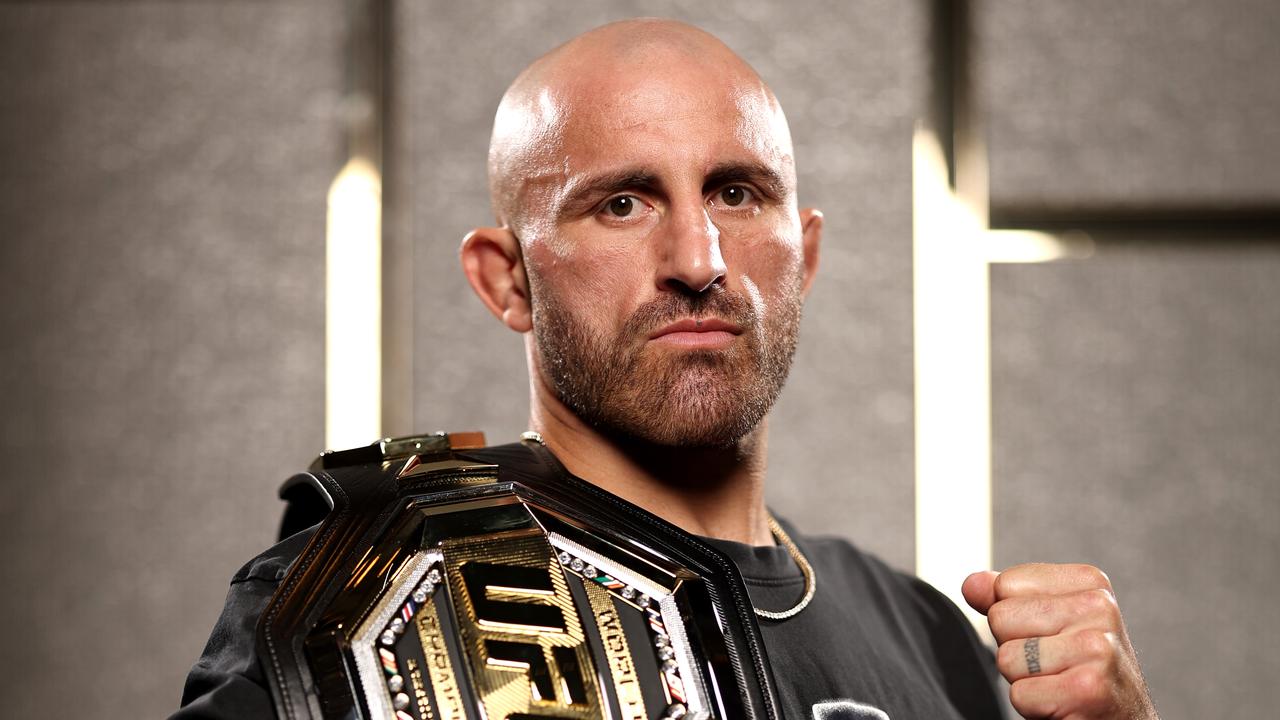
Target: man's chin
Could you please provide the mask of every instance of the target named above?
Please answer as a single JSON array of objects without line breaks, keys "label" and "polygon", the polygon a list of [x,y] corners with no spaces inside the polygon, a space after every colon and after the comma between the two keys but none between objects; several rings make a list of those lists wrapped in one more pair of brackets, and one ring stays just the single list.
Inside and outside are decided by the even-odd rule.
[{"label": "man's chin", "polygon": [[666,446],[674,449],[687,450],[723,451],[737,449],[752,432],[754,427],[744,430],[736,425],[722,427],[699,426],[688,428],[685,433]]},{"label": "man's chin", "polygon": [[665,417],[661,423],[634,425],[623,428],[614,428],[610,433],[626,444],[638,449],[645,448],[652,450],[726,450],[736,448],[754,428],[749,428],[744,432],[738,423],[718,424],[708,424],[704,422],[683,422]]},{"label": "man's chin", "polygon": [[627,410],[618,414],[628,419],[618,431],[650,444],[675,448],[726,448],[734,446],[757,426],[769,407],[770,401],[751,390],[756,387],[756,372],[726,356],[725,351],[694,351],[685,353],[676,363],[658,363],[666,366],[644,368],[642,377],[662,379],[658,383],[639,381],[629,388],[631,396]]},{"label": "man's chin", "polygon": [[627,413],[631,416],[615,429],[617,433],[649,445],[685,449],[723,449],[735,447],[741,440],[755,429],[767,410],[767,406],[747,397],[716,397],[715,392],[707,393],[705,387],[698,393],[668,395],[663,402],[650,406],[640,413]]}]

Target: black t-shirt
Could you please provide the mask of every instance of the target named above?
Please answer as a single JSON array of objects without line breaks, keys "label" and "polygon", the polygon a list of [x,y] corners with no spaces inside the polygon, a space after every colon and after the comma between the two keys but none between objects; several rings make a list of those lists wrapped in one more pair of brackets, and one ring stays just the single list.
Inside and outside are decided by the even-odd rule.
[{"label": "black t-shirt", "polygon": [[[805,538],[784,523],[786,529],[814,569],[818,589],[810,605],[794,617],[780,621],[760,620],[761,631],[785,718],[792,720],[845,720],[869,718],[948,720],[1004,717],[993,656],[952,602],[923,581],[896,571],[838,538]],[[763,610],[782,611],[794,605],[804,594],[804,579],[796,563],[782,546],[751,546],[728,541],[708,539],[737,563],[754,605]]]},{"label": "black t-shirt", "polygon": [[[916,719],[931,720],[1001,718],[1002,714],[992,656],[954,605],[926,583],[891,569],[842,540],[802,537],[788,525],[787,529],[817,573],[817,592],[811,604],[797,616],[781,621],[761,620],[761,630],[785,719],[790,720]],[[203,653],[187,678],[177,719],[214,718],[270,718],[275,714],[255,650],[256,623],[280,581],[315,529],[289,537],[248,563],[233,576],[226,604]],[[783,547],[755,547],[727,541],[707,539],[739,564],[754,605],[770,611],[791,607],[803,594],[803,576]]]}]

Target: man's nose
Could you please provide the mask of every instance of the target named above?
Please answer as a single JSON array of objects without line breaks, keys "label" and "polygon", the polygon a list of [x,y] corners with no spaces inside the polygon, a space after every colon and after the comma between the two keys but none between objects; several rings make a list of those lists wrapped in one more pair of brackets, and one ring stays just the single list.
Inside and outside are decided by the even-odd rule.
[{"label": "man's nose", "polygon": [[658,284],[663,289],[686,293],[702,293],[723,282],[727,271],[720,249],[720,230],[710,219],[704,206],[700,204],[695,207],[680,208],[668,216],[661,250],[663,254],[659,269]]}]

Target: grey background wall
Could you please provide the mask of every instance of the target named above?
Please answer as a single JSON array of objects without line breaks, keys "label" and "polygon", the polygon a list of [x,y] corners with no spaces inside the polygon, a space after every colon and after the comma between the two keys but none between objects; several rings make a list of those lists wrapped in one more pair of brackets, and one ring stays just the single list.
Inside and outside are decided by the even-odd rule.
[{"label": "grey background wall", "polygon": [[177,705],[182,679],[204,643],[234,569],[272,542],[280,514],[272,489],[322,444],[325,192],[344,155],[336,112],[342,84],[342,6],[308,3],[107,3],[0,6],[0,286],[3,491],[0,495],[0,609],[6,640],[0,653],[0,705],[6,718],[32,718],[72,709],[114,719],[162,716]]},{"label": "grey background wall", "polygon": [[[184,673],[201,649],[234,568],[272,541],[279,512],[273,489],[322,445],[324,193],[341,163],[344,3],[29,3],[0,5],[0,70],[9,82],[0,102],[0,302],[5,479],[0,509],[7,644],[0,657],[0,699],[11,717],[34,717],[71,696],[104,717],[161,716],[176,705]],[[1280,9],[1265,0],[1023,3],[988,1],[972,4],[969,67],[975,106],[987,129],[994,219],[1013,226],[1083,228],[1100,247],[1090,260],[992,269],[995,535],[997,565],[1033,559],[1093,561],[1110,570],[1165,717],[1258,716],[1276,704],[1277,578],[1277,443],[1280,432],[1280,235],[1274,88]],[[794,376],[774,414],[770,502],[808,529],[844,535],[907,569],[913,560],[910,133],[936,90],[935,3],[882,0],[782,3],[746,0],[728,5],[657,2],[643,12],[685,19],[716,33],[753,63],[781,96],[796,138],[802,201],[828,213],[822,272],[808,308]],[[527,404],[521,343],[475,304],[456,270],[456,245],[467,228],[489,221],[482,167],[491,113],[506,82],[533,57],[586,28],[633,13],[625,3],[466,3],[391,2],[387,242],[412,269],[400,316],[413,345],[411,372],[395,387],[410,398],[387,431],[482,428],[497,442],[520,432]]]},{"label": "grey background wall", "polygon": [[1091,233],[1099,249],[1092,259],[1043,265],[997,265],[992,272],[995,557],[998,565],[1035,560],[1092,562],[1110,572],[1164,717],[1269,717],[1280,700],[1280,663],[1269,650],[1280,644],[1280,525],[1274,518],[1280,503],[1280,164],[1280,86],[1273,81],[1280,64],[1280,6],[1267,0],[1032,3],[983,0],[973,12],[975,94],[988,128],[993,219],[1013,226],[1079,229]]}]

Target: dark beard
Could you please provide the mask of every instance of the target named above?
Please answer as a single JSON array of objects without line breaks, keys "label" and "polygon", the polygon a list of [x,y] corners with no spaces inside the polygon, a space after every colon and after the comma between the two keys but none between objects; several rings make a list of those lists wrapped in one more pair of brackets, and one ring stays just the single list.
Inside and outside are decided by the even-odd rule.
[{"label": "dark beard", "polygon": [[[747,298],[718,286],[700,295],[664,293],[635,311],[615,337],[602,337],[577,320],[543,285],[533,296],[535,340],[542,366],[559,399],[587,424],[608,435],[664,446],[688,448],[726,448],[734,445],[757,426],[774,404],[788,374],[796,346],[801,304],[798,279],[763,324]],[[680,318],[718,316],[743,328],[743,335],[726,350],[665,351],[646,345],[651,332]]]}]

